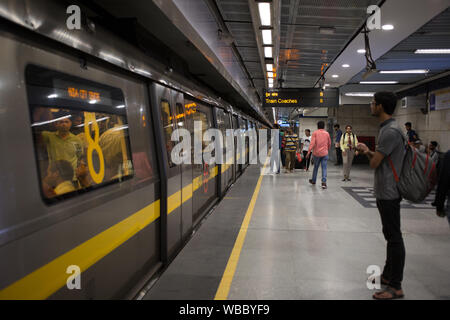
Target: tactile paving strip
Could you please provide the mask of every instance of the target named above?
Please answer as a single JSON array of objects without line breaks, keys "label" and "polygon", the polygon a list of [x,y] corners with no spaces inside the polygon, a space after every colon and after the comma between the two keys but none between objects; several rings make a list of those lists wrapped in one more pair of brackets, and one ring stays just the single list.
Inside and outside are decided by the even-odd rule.
[{"label": "tactile paving strip", "polygon": [[[348,193],[364,207],[367,208],[377,208],[374,192],[374,187],[341,187]],[[413,203],[407,200],[402,200],[401,204],[401,208],[416,209],[435,209],[431,204],[435,198],[435,191],[432,191],[422,203]]]}]

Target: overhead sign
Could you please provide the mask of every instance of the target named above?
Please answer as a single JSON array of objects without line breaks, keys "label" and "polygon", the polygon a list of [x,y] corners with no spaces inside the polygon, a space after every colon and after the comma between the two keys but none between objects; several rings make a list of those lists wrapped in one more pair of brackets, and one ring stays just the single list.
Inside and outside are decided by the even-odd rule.
[{"label": "overhead sign", "polygon": [[290,107],[288,108],[297,107],[302,107],[306,108],[315,107],[337,107],[339,104],[339,89],[327,89],[323,90],[314,88],[312,89],[284,89],[270,92],[266,91],[264,97],[263,107],[269,108],[270,107]]}]

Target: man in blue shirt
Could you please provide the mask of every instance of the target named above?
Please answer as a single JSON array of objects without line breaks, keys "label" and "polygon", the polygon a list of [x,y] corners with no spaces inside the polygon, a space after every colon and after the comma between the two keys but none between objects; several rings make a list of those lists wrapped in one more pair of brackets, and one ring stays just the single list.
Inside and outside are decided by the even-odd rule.
[{"label": "man in blue shirt", "polygon": [[341,165],[343,164],[342,151],[340,147],[340,142],[342,135],[342,131],[340,130],[340,126],[341,125],[337,124],[333,126],[336,134],[335,144],[337,160],[336,164],[335,164],[336,166]]},{"label": "man in blue shirt", "polygon": [[407,131],[408,141],[409,143],[413,143],[418,140],[419,140],[419,138],[417,134],[413,129],[412,131],[412,126],[411,122],[406,122],[405,125]]}]

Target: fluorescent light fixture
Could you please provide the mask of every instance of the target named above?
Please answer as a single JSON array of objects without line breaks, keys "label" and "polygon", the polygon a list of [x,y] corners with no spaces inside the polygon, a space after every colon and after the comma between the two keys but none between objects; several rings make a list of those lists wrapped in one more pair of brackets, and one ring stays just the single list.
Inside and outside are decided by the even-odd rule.
[{"label": "fluorescent light fixture", "polygon": [[361,81],[360,84],[396,84],[399,82],[397,81]]},{"label": "fluorescent light fixture", "polygon": [[49,99],[54,99],[58,97],[58,95],[56,94],[52,94],[47,97]]},{"label": "fluorescent light fixture", "polygon": [[269,86],[268,84],[269,88],[273,88],[273,84],[269,84]]},{"label": "fluorescent light fixture", "polygon": [[274,77],[274,73],[272,72],[268,72],[268,78],[273,78]]},{"label": "fluorescent light fixture", "polygon": [[356,51],[360,54],[365,54],[366,52],[366,50],[364,49],[359,49]]},{"label": "fluorescent light fixture", "polygon": [[272,43],[272,30],[268,30],[270,29],[266,30],[262,30],[262,34],[263,42],[264,45],[271,45]]},{"label": "fluorescent light fixture", "polygon": [[66,119],[70,118],[73,116],[71,115],[67,115],[69,116],[64,116],[56,119],[48,120],[50,121],[39,122],[32,124],[31,127],[41,126],[44,125],[60,121]]},{"label": "fluorescent light fixture", "polygon": [[122,109],[125,108],[125,105],[120,105],[115,107],[118,109]]},{"label": "fluorescent light fixture", "polygon": [[270,26],[271,24],[271,10],[270,3],[264,2],[260,3],[258,3],[259,13],[262,27],[263,26]]},{"label": "fluorescent light fixture", "polygon": [[450,49],[417,49],[415,52],[415,54],[450,54]]},{"label": "fluorescent light fixture", "polygon": [[99,101],[95,100],[91,100],[90,99],[89,104],[95,104]]},{"label": "fluorescent light fixture", "polygon": [[394,28],[394,26],[390,24],[385,24],[387,25],[383,25],[382,28],[383,30],[388,31],[393,30]]},{"label": "fluorescent light fixture", "polygon": [[336,75],[332,75],[333,78],[338,78],[339,76],[335,74]]},{"label": "fluorescent light fixture", "polygon": [[273,72],[273,64],[266,64],[267,71],[269,72]]},{"label": "fluorescent light fixture", "polygon": [[332,85],[329,84],[325,84],[324,87],[328,87]]},{"label": "fluorescent light fixture", "polygon": [[348,68],[351,66],[348,64],[343,64],[342,67],[344,68]]},{"label": "fluorescent light fixture", "polygon": [[371,92],[351,92],[349,93],[345,93],[346,96],[357,97],[373,97],[375,93]]},{"label": "fluorescent light fixture", "polygon": [[269,84],[273,84],[274,82],[275,81],[271,78],[269,78],[268,81]]},{"label": "fluorescent light fixture", "polygon": [[429,72],[429,70],[423,69],[418,69],[414,70],[389,70],[379,71],[380,74],[425,74]]},{"label": "fluorescent light fixture", "polygon": [[272,47],[264,47],[264,51],[266,59],[267,58],[272,58],[273,56],[273,51]]}]

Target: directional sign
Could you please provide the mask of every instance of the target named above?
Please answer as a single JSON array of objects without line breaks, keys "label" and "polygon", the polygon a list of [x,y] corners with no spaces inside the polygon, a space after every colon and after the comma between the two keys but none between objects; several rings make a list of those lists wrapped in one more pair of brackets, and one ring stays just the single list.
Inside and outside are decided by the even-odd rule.
[{"label": "directional sign", "polygon": [[284,89],[270,92],[266,90],[264,97],[263,107],[269,108],[270,107],[302,107],[306,108],[315,107],[338,107],[339,103],[339,89],[302,89]]}]

